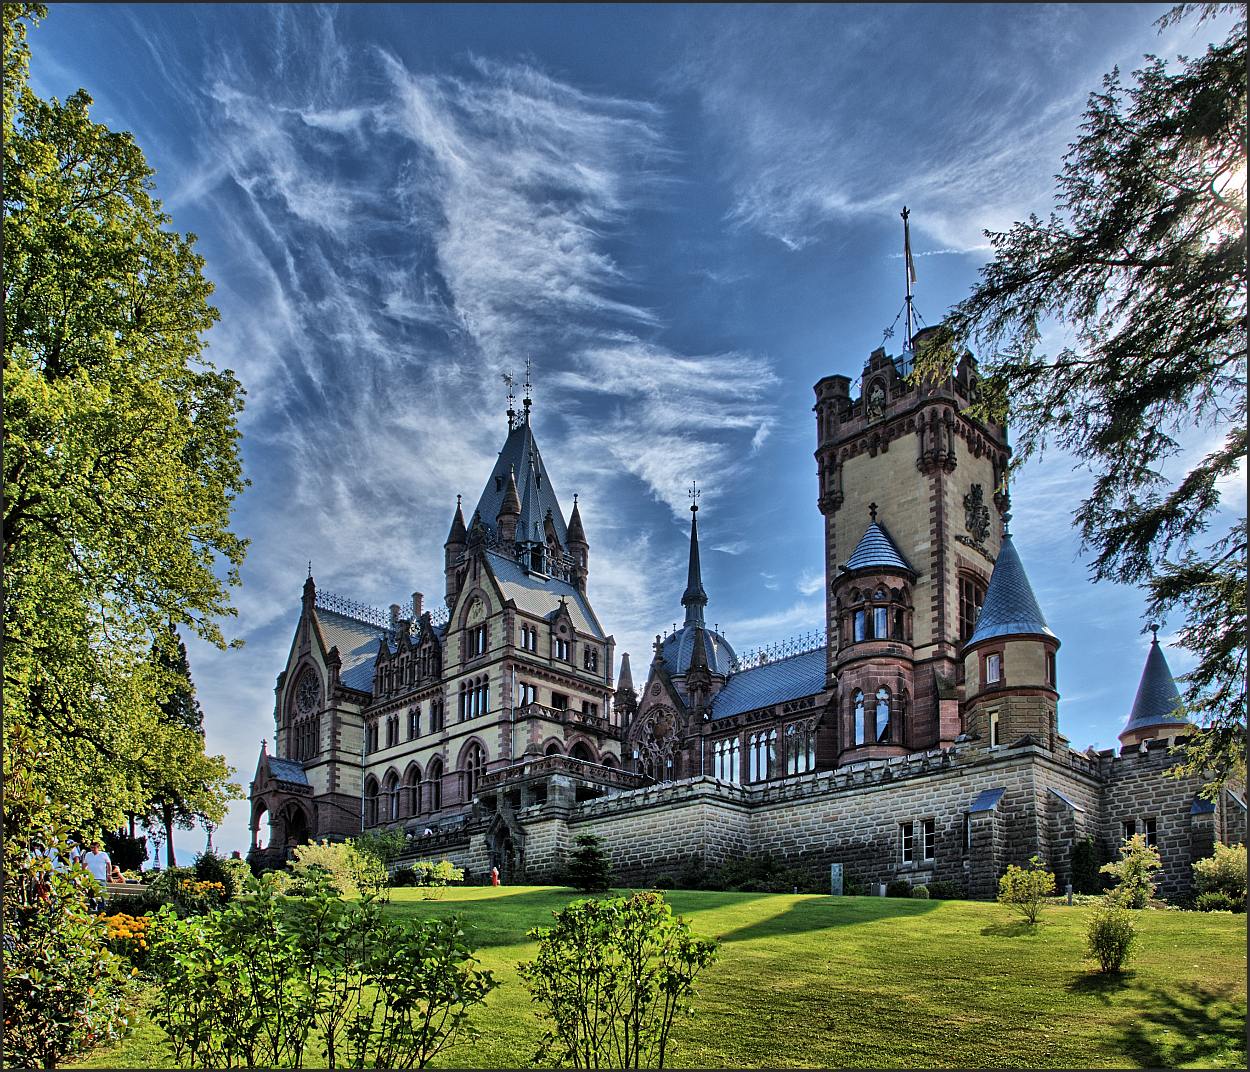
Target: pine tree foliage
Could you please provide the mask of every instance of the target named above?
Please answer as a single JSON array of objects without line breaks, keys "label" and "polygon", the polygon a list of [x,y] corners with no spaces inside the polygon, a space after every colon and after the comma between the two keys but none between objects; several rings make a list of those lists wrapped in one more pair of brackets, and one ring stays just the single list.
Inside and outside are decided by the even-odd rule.
[{"label": "pine tree foliage", "polygon": [[[1196,17],[1198,23],[1229,11],[1240,15],[1226,40],[1171,65],[1151,55],[1127,86],[1115,69],[1089,99],[1080,134],[1063,160],[1054,212],[1045,221],[1034,215],[1005,233],[987,233],[995,252],[973,293],[950,313],[945,330],[917,363],[919,376],[945,376],[963,347],[976,345],[983,365],[978,412],[1010,421],[1017,440],[1016,466],[1049,445],[1068,451],[1093,473],[1093,489],[1074,514],[1095,579],[1144,586],[1149,619],[1185,618],[1177,638],[1199,661],[1185,680],[1185,708],[1209,728],[1194,736],[1185,770],[1207,772],[1211,789],[1245,768],[1247,537],[1244,517],[1226,530],[1211,532],[1224,481],[1246,478],[1246,255],[1247,57],[1245,7],[1207,4],[1175,7],[1160,24]],[[1073,341],[1054,356],[1039,352],[1042,328],[1057,323]],[[1206,442],[1195,460],[1182,444]]]}]

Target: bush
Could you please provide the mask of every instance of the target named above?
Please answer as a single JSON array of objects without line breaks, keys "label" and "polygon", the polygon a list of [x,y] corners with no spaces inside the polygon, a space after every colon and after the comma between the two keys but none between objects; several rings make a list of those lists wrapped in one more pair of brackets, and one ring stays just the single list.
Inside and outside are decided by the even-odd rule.
[{"label": "bush", "polygon": [[911,891],[910,896],[915,899],[930,899],[930,891],[928,887],[922,883],[913,887]]},{"label": "bush", "polygon": [[556,927],[535,929],[527,936],[539,941],[537,957],[517,968],[548,1026],[533,1061],[562,1067],[663,1068],[673,1022],[679,1013],[690,1011],[683,999],[695,994],[694,983],[700,971],[715,958],[716,942],[692,936],[685,921],[675,917],[659,892],[641,892],[629,897],[574,902],[555,915]]},{"label": "bush", "polygon": [[424,899],[433,899],[439,897],[448,884],[464,882],[465,872],[448,860],[436,861],[418,861],[412,867],[404,869],[410,873],[411,879],[407,884],[421,888]]},{"label": "bush", "polygon": [[1157,849],[1147,844],[1144,835],[1138,834],[1125,841],[1120,850],[1121,860],[1102,865],[1101,872],[1113,877],[1115,884],[1108,896],[1123,907],[1133,909],[1144,909],[1156,890],[1153,877],[1163,866]]},{"label": "bush", "polygon": [[467,1017],[496,984],[488,971],[479,971],[459,924],[454,920],[413,921],[387,916],[376,899],[366,896],[360,903],[343,903],[324,870],[313,864],[304,871],[305,898],[290,901],[277,896],[271,876],[248,883],[248,896],[209,916],[182,920],[166,908],[157,919],[153,965],[163,984],[164,998],[153,1011],[153,1019],[165,1030],[175,1063],[183,1067],[305,1067],[317,1048],[327,1067],[422,1067],[460,1035],[474,1035]]},{"label": "bush", "polygon": [[584,834],[576,837],[575,842],[576,847],[570,855],[566,868],[567,883],[582,892],[602,892],[608,890],[613,878],[609,859],[602,846],[602,839],[594,835]]},{"label": "bush", "polygon": [[962,899],[963,891],[959,885],[950,881],[940,880],[929,883],[929,894],[932,899],[943,900]]},{"label": "bush", "polygon": [[1116,902],[1110,900],[1091,915],[1087,928],[1087,957],[1098,961],[1100,971],[1104,973],[1119,973],[1128,960],[1136,937],[1136,933],[1131,915]]},{"label": "bush", "polygon": [[1100,892],[1099,861],[1097,849],[1091,837],[1085,837],[1074,846],[1072,851],[1071,880],[1074,894],[1094,894]]},{"label": "bush", "polygon": [[1247,894],[1247,850],[1245,845],[1231,846],[1216,842],[1213,856],[1196,861],[1193,865],[1195,891],[1200,899],[1206,893],[1222,893],[1235,905],[1231,911],[1245,911]]},{"label": "bush", "polygon": [[223,869],[230,877],[232,881],[232,896],[236,896],[243,892],[252,877],[252,871],[250,866],[245,860],[231,857],[222,860]]},{"label": "bush", "polygon": [[146,892],[138,903],[144,911],[155,911],[164,905],[169,905],[180,917],[204,914],[228,899],[224,883],[209,882],[197,878],[195,869],[186,867],[174,867],[154,874]]},{"label": "bush", "polygon": [[1000,880],[997,901],[1013,908],[1021,914],[1030,925],[1035,925],[1047,897],[1055,893],[1055,875],[1045,869],[1043,862],[1035,855],[1030,859],[1028,869],[1013,864],[1009,866],[1005,875]]},{"label": "bush", "polygon": [[294,856],[289,865],[292,876],[291,893],[301,896],[310,886],[311,873],[318,870],[328,881],[330,888],[339,896],[348,898],[358,896],[360,891],[356,882],[357,856],[349,842],[331,842],[325,840],[298,846],[294,851]]},{"label": "bush", "polygon": [[1246,906],[1245,901],[1234,900],[1229,894],[1218,890],[1211,890],[1199,894],[1196,898],[1194,904],[1195,910],[1205,912],[1215,911],[1246,912]]},{"label": "bush", "polygon": [[889,882],[886,887],[886,896],[903,898],[911,896],[912,887],[910,882],[904,879],[896,879]]},{"label": "bush", "polygon": [[395,830],[367,832],[351,839],[350,843],[358,854],[374,858],[385,867],[391,863],[408,848],[409,842],[403,831]]},{"label": "bush", "polygon": [[224,888],[226,901],[241,893],[242,886],[237,884],[237,872],[227,867],[227,861],[214,852],[206,851],[196,857],[194,867],[195,877],[202,881],[220,883]]}]

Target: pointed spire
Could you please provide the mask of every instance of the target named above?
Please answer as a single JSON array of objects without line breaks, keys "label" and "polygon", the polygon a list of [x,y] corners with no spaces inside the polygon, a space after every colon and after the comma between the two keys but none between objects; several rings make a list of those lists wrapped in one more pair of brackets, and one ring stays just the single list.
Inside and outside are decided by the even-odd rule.
[{"label": "pointed spire", "polygon": [[578,497],[575,492],[573,507],[567,528],[567,539],[570,546],[576,543],[587,544],[578,504]]},{"label": "pointed spire", "polygon": [[521,510],[521,504],[515,476],[515,466],[510,466],[508,481],[504,497],[498,512],[498,517],[512,516],[519,517]]},{"label": "pointed spire", "polygon": [[449,534],[445,546],[465,543],[467,534],[461,506],[461,496],[457,494],[456,508]]},{"label": "pointed spire", "polygon": [[1010,536],[1005,532],[981,609],[976,620],[975,629],[966,646],[995,637],[1020,634],[1045,636],[1051,639],[1056,639],[1046,622]]},{"label": "pointed spire", "polygon": [[1153,726],[1163,727],[1189,723],[1179,710],[1182,706],[1182,699],[1157,638],[1157,626],[1151,624],[1153,636],[1132,709],[1120,738],[1122,739],[1134,731]]},{"label": "pointed spire", "polygon": [[702,626],[704,622],[703,612],[709,600],[702,584],[697,527],[698,500],[700,493],[694,481],[689,493],[692,501],[690,509],[692,514],[687,586],[680,603],[686,608],[685,624]]},{"label": "pointed spire", "polygon": [[617,692],[634,691],[629,653],[626,652],[621,655],[621,665],[617,680]]},{"label": "pointed spire", "polygon": [[687,681],[689,681],[689,676],[697,672],[710,673],[707,656],[705,634],[703,625],[697,624],[694,631],[694,639],[690,662],[687,672]]}]

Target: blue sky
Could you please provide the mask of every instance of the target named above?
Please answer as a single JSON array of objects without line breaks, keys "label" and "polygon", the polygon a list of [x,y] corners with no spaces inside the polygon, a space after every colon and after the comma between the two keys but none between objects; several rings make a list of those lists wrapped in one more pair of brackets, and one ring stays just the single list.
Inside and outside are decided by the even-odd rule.
[{"label": "blue sky", "polygon": [[[190,649],[210,742],[250,780],[261,736],[272,737],[273,680],[285,662],[308,560],[320,586],[383,607],[420,589],[435,604],[442,593],[442,547],[457,492],[475,502],[505,434],[503,371],[535,361],[535,430],[566,514],[577,491],[591,547],[590,596],[605,626],[644,669],[652,636],[680,618],[692,477],[700,482],[708,613],[740,651],[821,626],[823,565],[815,480],[812,384],[831,372],[856,376],[903,303],[900,208],[909,204],[918,275],[917,307],[928,324],[967,294],[989,252],[984,233],[1052,208],[1053,179],[1089,93],[1114,64],[1131,72],[1146,52],[1196,54],[1225,31],[1225,21],[1154,28],[1166,5],[501,6],[55,5],[31,39],[34,90],[63,98],[81,85],[96,99],[95,119],[136,134],[177,229],[197,233],[223,319],[210,333],[210,359],[237,372],[248,391],[241,446],[251,487],[239,502],[234,527],[253,542],[234,599],[241,650]],[[1113,745],[1133,698],[1147,648],[1137,590],[1089,584],[1069,515],[1091,481],[1059,453],[1023,468],[1013,488],[1015,539],[1050,624],[1060,638],[1061,727],[1076,747]],[[216,843],[246,848],[246,807],[236,804]],[[1229,515],[1245,512],[1244,474],[1226,488]],[[202,847],[202,832],[178,836],[184,854]],[[1189,667],[1182,652],[1168,650],[1175,674]]]}]

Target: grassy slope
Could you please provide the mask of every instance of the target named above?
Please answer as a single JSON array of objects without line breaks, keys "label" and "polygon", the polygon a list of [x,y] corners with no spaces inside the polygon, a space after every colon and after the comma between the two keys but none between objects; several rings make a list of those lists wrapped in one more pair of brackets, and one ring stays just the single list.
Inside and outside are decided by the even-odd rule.
[{"label": "grassy slope", "polygon": [[[1148,911],[1137,915],[1142,936],[1130,972],[1113,982],[1089,974],[1081,959],[1087,907],[1049,907],[1034,932],[997,904],[675,891],[668,898],[698,933],[721,939],[721,957],[704,974],[695,1016],[677,1026],[673,1067],[1177,1067],[1245,1067],[1246,916]],[[535,951],[523,934],[571,899],[567,889],[502,887],[458,890],[435,902],[421,901],[414,890],[395,890],[392,910],[408,914],[460,914],[483,960],[503,983],[474,1018],[484,1038],[448,1051],[439,1064],[458,1067],[524,1067],[534,1051],[540,1028],[514,966]],[[134,1038],[85,1062],[86,1067],[158,1067],[159,1032],[145,1021]]]}]

